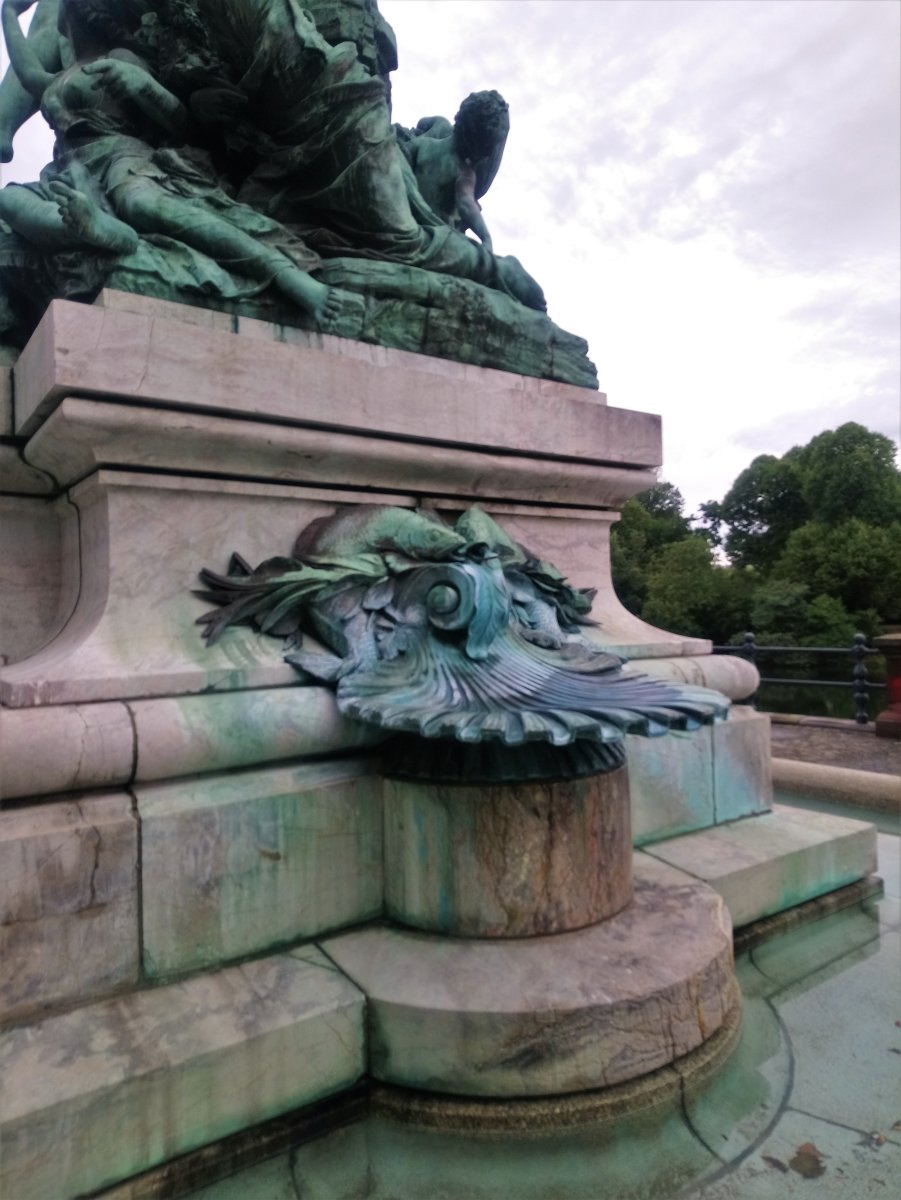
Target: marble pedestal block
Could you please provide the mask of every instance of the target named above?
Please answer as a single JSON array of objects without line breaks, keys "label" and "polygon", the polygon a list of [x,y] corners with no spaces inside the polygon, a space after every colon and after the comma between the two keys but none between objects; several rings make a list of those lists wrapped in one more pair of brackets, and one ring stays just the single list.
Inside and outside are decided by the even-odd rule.
[{"label": "marble pedestal block", "polygon": [[600,921],[622,910],[632,898],[632,885],[629,788],[625,766],[612,772],[580,780],[467,787],[387,780],[384,787],[385,899],[387,913],[400,924],[459,937],[528,937],[577,929]]}]

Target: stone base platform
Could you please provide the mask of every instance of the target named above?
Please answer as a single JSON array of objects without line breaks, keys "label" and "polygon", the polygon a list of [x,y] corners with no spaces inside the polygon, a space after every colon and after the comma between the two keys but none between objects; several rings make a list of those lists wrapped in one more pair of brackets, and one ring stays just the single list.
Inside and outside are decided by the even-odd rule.
[{"label": "stone base platform", "polygon": [[3,1033],[0,1057],[4,1096],[0,1105],[0,1194],[12,1200],[65,1200],[117,1182],[191,1150],[353,1085],[365,1073],[363,996],[315,947],[308,947],[189,980],[101,1002]]},{"label": "stone base platform", "polygon": [[716,1033],[694,1050],[654,1072],[620,1084],[593,1091],[532,1099],[486,1099],[435,1094],[382,1084],[372,1087],[371,1104],[374,1112],[417,1128],[473,1134],[554,1133],[587,1125],[594,1130],[617,1123],[624,1118],[679,1101],[686,1088],[699,1089],[710,1081],[736,1048],[742,1032],[742,1007],[737,1001]]},{"label": "stone base platform", "polygon": [[724,904],[712,889],[647,857],[636,872],[634,902],[620,914],[581,931],[522,940],[462,940],[379,927],[352,932],[322,942],[323,951],[368,995],[370,1074],[380,1081],[426,1091],[499,1098],[557,1095],[608,1087],[649,1073],[694,1050],[721,1027],[738,1000],[732,965],[731,925]]},{"label": "stone base platform", "polygon": [[[601,1121],[606,1097],[615,1108],[627,1093],[640,1099],[682,1078],[681,1063],[728,1050],[735,1013],[728,985],[717,998],[716,988],[731,977],[728,904],[736,926],[782,907],[872,872],[876,830],[862,821],[778,811],[656,844],[635,854],[636,909],[645,904],[659,916],[659,930],[650,940],[625,927],[627,912],[586,930],[545,938],[463,941],[372,927],[247,962],[40,1018],[3,1033],[0,1195],[22,1200],[64,1200],[127,1177],[274,1116],[348,1088],[366,1072],[367,1000],[355,984],[367,989],[373,1076],[396,1077],[409,1049],[403,1086],[457,1093],[469,1113],[487,1091],[465,1090],[452,1080],[444,1055],[469,1054],[461,1066],[480,1082],[507,1079],[507,1099],[537,1114],[559,1111],[559,1092],[578,1085],[588,1090],[569,1096],[567,1122],[583,1100]],[[78,909],[85,897],[73,888],[71,920],[32,923],[35,962],[47,951],[47,928],[58,928],[57,956],[65,963],[78,953]],[[118,854],[109,824],[98,825],[99,814],[85,808],[81,824],[67,826],[59,810],[60,834],[85,827],[84,847],[70,868],[89,881],[93,860],[89,818],[104,835],[104,854]],[[102,980],[63,980],[54,1001],[74,1006]],[[652,995],[641,1014],[631,1015],[629,990],[640,978]],[[669,1050],[670,1039],[688,1058],[654,1071],[654,1054]],[[547,945],[534,977],[510,964]],[[110,814],[126,828],[135,819],[117,796],[110,796]],[[244,913],[265,880],[244,874]],[[41,840],[27,860],[43,859],[56,844]],[[226,828],[230,848],[242,845],[241,825]],[[600,1092],[594,1090],[630,1071],[633,1079]],[[96,885],[113,869],[101,855]],[[539,1100],[516,1100],[538,1082]],[[572,956],[572,975],[558,969],[562,955]],[[266,953],[243,925],[247,947]],[[494,957],[486,972],[474,970],[486,954]],[[48,888],[45,872],[36,876],[35,887]],[[416,968],[410,949],[427,955]],[[144,904],[145,931],[154,906]],[[123,862],[134,855],[129,843],[122,850]],[[22,820],[28,809],[4,813]]]},{"label": "stone base platform", "polygon": [[777,805],[772,811],[646,846],[635,858],[651,857],[713,887],[722,897],[730,911],[733,925],[737,928],[791,908],[865,877],[876,870],[876,831],[873,824],[823,813],[799,810]]}]

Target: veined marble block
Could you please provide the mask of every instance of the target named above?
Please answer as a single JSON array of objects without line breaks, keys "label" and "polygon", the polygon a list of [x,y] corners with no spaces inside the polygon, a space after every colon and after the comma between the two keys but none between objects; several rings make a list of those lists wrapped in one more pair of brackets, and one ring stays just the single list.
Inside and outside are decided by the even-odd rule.
[{"label": "veined marble block", "polygon": [[0,800],[196,775],[284,760],[334,755],[375,745],[382,739],[381,733],[341,716],[331,689],[295,681],[294,686],[220,693],[0,710]]},{"label": "veined marble block", "polygon": [[360,1078],[364,1069],[363,996],[314,946],[100,1003],[5,1033],[0,1046],[0,1069],[4,1084],[0,1110],[0,1194],[12,1200],[69,1200],[124,1179],[196,1147],[346,1088]]},{"label": "veined marble block", "polygon": [[163,977],[224,962],[379,916],[382,909],[382,843],[381,778],[371,763],[347,761],[233,772],[135,788],[142,828],[143,949],[145,970],[150,977]]},{"label": "veined marble block", "polygon": [[128,795],[113,794],[0,812],[0,1019],[20,1019],[55,1005],[81,1002],[137,983],[139,970],[138,887],[138,828]]},{"label": "veined marble block", "polygon": [[625,737],[632,804],[633,839],[636,845],[711,825],[715,819],[713,769],[713,732],[710,726],[691,733],[671,733],[659,738],[647,738],[631,735]]},{"label": "veined marble block", "polygon": [[712,728],[713,772],[715,822],[719,824],[768,811],[772,807],[773,793],[769,715],[741,705],[734,705],[727,721]]},{"label": "veined marble block", "polygon": [[581,780],[464,787],[389,780],[385,782],[385,898],[387,915],[404,925],[457,937],[527,937],[576,929],[602,920],[623,909],[632,897],[629,791],[625,767]]}]

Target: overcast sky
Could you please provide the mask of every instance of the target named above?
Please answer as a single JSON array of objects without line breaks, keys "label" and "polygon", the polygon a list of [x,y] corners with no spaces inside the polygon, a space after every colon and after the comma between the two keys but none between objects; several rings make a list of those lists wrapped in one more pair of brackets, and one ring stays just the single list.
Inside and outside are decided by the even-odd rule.
[{"label": "overcast sky", "polygon": [[553,319],[588,339],[609,404],[664,414],[664,475],[682,489],[690,507],[721,495],[756,453],[780,453],[822,430],[853,419],[895,438],[899,437],[899,303],[901,200],[900,4],[892,0],[384,0],[380,6],[397,32],[401,60],[394,84],[394,117],[405,124],[434,112],[452,116],[468,91],[495,86],[510,103],[512,128],[504,165],[482,205],[499,253],[516,253],[544,286]]},{"label": "overcast sky", "polygon": [[[466,93],[496,87],[510,103],[512,130],[500,174],[482,204],[498,253],[515,253],[542,284],[555,322],[586,337],[610,404],[664,414],[664,476],[681,488],[690,510],[706,499],[719,498],[756,453],[779,453],[849,419],[899,438],[899,330],[901,323],[901,4],[896,0],[380,0],[398,38],[401,65],[394,77],[394,116],[405,125],[435,113],[452,117]],[[16,161],[2,178],[29,178],[40,167],[21,134]]]}]

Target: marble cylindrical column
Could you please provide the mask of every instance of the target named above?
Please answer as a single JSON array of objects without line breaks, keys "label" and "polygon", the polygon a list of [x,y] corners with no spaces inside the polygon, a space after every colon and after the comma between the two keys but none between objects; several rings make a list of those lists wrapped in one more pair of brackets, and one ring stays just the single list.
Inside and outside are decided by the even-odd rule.
[{"label": "marble cylindrical column", "polygon": [[388,916],[409,927],[453,936],[494,938],[523,937],[562,932],[594,924],[622,910],[632,899],[632,865],[628,779],[625,765],[608,773],[570,781],[521,783],[473,787],[390,780],[385,784],[385,891]]}]

